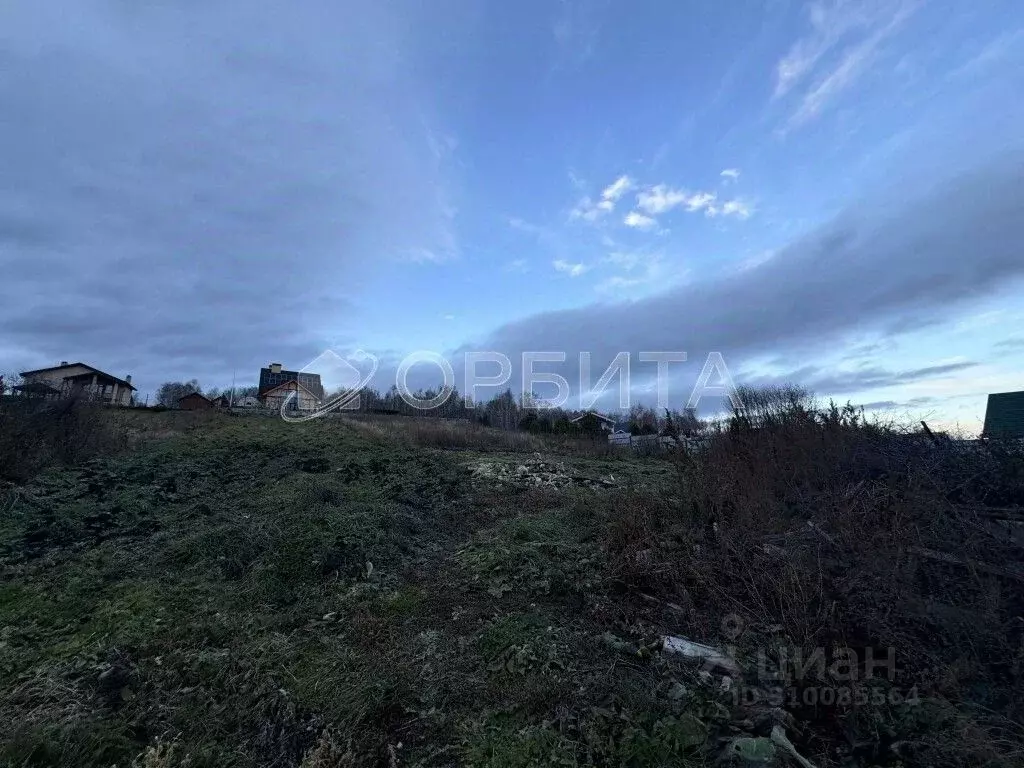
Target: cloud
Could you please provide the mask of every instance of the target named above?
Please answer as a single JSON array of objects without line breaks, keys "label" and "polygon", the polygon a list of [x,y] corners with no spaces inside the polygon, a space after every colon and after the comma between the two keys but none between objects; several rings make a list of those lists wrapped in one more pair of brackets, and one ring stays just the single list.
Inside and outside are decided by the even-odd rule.
[{"label": "cloud", "polygon": [[1024,29],[1016,29],[1001,34],[983,46],[976,54],[948,74],[950,78],[968,77],[979,75],[996,65],[1006,65],[1006,59],[1016,56],[1019,57],[1024,47]]},{"label": "cloud", "polygon": [[867,411],[884,410],[890,410],[897,407],[900,404],[893,400],[886,400],[882,401],[876,401],[862,404],[863,409]]},{"label": "cloud", "polygon": [[761,266],[773,258],[776,254],[775,250],[768,249],[740,261],[735,267],[735,271],[746,271]]},{"label": "cloud", "polygon": [[551,263],[556,271],[567,274],[571,277],[576,277],[581,275],[589,270],[589,266],[582,263],[571,263],[561,259],[557,259]]},{"label": "cloud", "polygon": [[614,211],[617,201],[621,199],[624,194],[633,188],[635,182],[627,175],[622,175],[602,190],[599,199],[595,200],[588,196],[583,197],[570,213],[570,219],[581,219],[589,223],[595,223]]},{"label": "cloud", "polygon": [[728,168],[721,171],[720,175],[726,182],[731,181],[736,181],[740,177],[741,173],[739,169],[733,168]]},{"label": "cloud", "polygon": [[[828,351],[847,334],[888,333],[894,329],[907,331],[952,318],[956,310],[983,295],[1004,290],[1024,277],[1024,262],[1019,257],[1019,244],[1024,236],[1024,156],[1009,155],[929,190],[916,189],[908,182],[906,199],[899,207],[870,202],[851,208],[820,229],[778,249],[771,259],[745,270],[682,285],[635,301],[550,311],[517,320],[495,329],[485,340],[486,348],[503,351],[513,357],[525,349],[551,349],[592,351],[595,360],[611,360],[619,351],[686,350],[693,362],[712,350],[724,353],[732,365],[771,352],[782,355],[787,349],[806,348]],[[878,374],[872,383],[870,368],[859,383],[864,386],[888,384]],[[919,369],[913,375],[948,373],[959,369]],[[928,254],[927,269],[922,271],[921,254]]]},{"label": "cloud", "polygon": [[[0,100],[16,120],[0,120],[0,263],[5,278],[0,284],[0,355],[13,366],[35,367],[79,358],[113,372],[132,373],[142,388],[153,388],[166,378],[201,376],[205,384],[230,380],[234,368],[251,380],[269,357],[300,366],[342,335],[362,286],[381,260],[437,261],[457,255],[456,217],[445,159],[438,156],[437,137],[449,135],[431,124],[431,84],[408,56],[410,21],[377,4],[353,9],[289,7],[232,0],[201,7],[193,3],[128,4],[83,0],[61,13],[40,2],[5,9],[0,30]],[[8,266],[23,264],[15,281]],[[456,145],[445,139],[446,156]]]},{"label": "cloud", "polygon": [[615,206],[614,201],[606,199],[594,201],[589,196],[581,199],[575,208],[570,212],[570,219],[581,219],[587,222],[594,223],[613,211]]},{"label": "cloud", "polygon": [[[637,207],[648,214],[661,215],[679,207],[691,213],[703,211],[708,217],[731,216],[742,219],[749,218],[753,211],[752,207],[747,203],[739,200],[731,200],[718,205],[716,194],[709,192],[690,192],[686,190],[672,188],[664,184],[660,184],[641,190],[637,196]],[[624,222],[629,226],[651,226],[656,222],[639,214],[630,221],[631,213]]]},{"label": "cloud", "polygon": [[[657,223],[654,217],[679,208],[691,213],[703,211],[709,216],[723,215],[747,219],[753,211],[749,205],[741,201],[729,201],[716,206],[717,197],[715,193],[702,191],[693,192],[683,189],[678,189],[663,183],[641,188],[636,195],[636,210],[627,213],[623,220],[624,225],[631,228],[644,230],[653,228]],[[584,196],[570,212],[570,219],[596,223],[615,211],[616,203],[628,192],[636,188],[636,182],[627,175],[623,175],[603,189],[598,200]]]},{"label": "cloud", "polygon": [[749,204],[739,200],[732,200],[724,203],[720,206],[708,205],[705,210],[706,215],[711,217],[722,216],[731,216],[742,219],[747,219],[752,215],[753,209]]},{"label": "cloud", "polygon": [[637,203],[640,208],[650,214],[660,215],[684,203],[688,198],[688,194],[681,190],[672,189],[662,184],[641,191],[637,196]]},{"label": "cloud", "polygon": [[597,293],[605,293],[610,294],[641,286],[648,282],[644,277],[632,277],[619,275],[606,278],[594,286]]},{"label": "cloud", "polygon": [[[917,0],[854,0],[845,2],[815,3],[809,6],[810,34],[796,41],[787,54],[776,66],[775,99],[784,96],[804,79],[811,78],[824,62],[830,63],[805,92],[788,121],[786,130],[797,127],[821,113],[828,102],[856,82],[867,69],[884,41],[896,32],[918,6]],[[832,56],[833,50],[840,48],[838,58]]]},{"label": "cloud", "polygon": [[648,274],[654,269],[660,269],[663,263],[664,254],[659,251],[639,250],[618,250],[610,253],[601,260],[602,263],[622,270],[626,272],[630,272],[642,267]]},{"label": "cloud", "polygon": [[[620,293],[662,285],[667,278],[664,257],[661,252],[650,252],[643,250],[630,250],[626,251],[614,251],[601,260],[603,265],[621,270],[622,274],[614,275],[606,278],[595,285],[595,290],[599,293]],[[686,274],[684,270],[677,273],[673,276],[677,279]]]},{"label": "cloud", "polygon": [[649,229],[656,225],[657,221],[653,218],[640,213],[636,211],[632,211],[625,216],[623,223],[628,227],[640,229]]},{"label": "cloud", "polygon": [[504,267],[504,271],[511,272],[524,273],[528,271],[527,259],[519,258],[518,259],[514,259],[506,263]]},{"label": "cloud", "polygon": [[647,262],[650,257],[647,253],[640,251],[633,250],[629,251],[615,251],[607,255],[602,261],[620,268],[629,271]]},{"label": "cloud", "polygon": [[451,251],[440,251],[419,247],[415,247],[406,250],[398,254],[398,258],[403,261],[420,264],[427,263],[442,263],[451,259],[453,255]]},{"label": "cloud", "polygon": [[1002,340],[996,343],[996,347],[1004,349],[1020,349],[1024,348],[1024,337],[1016,337]]},{"label": "cloud", "polygon": [[633,180],[628,175],[622,175],[602,191],[602,199],[608,201],[614,202],[619,200],[626,192],[633,188],[634,184]]},{"label": "cloud", "polygon": [[716,199],[714,193],[696,193],[686,200],[685,205],[687,211],[692,212],[709,209]]},{"label": "cloud", "polygon": [[659,184],[640,191],[637,196],[637,206],[646,213],[652,215],[659,215],[678,207],[683,207],[690,212],[695,212],[706,208],[715,201],[716,197],[713,193],[703,192],[691,193],[685,190],[671,188],[664,184]]},{"label": "cloud", "polygon": [[796,382],[813,392],[826,393],[830,395],[847,395],[860,392],[893,387],[944,376],[977,368],[979,363],[971,361],[941,364],[901,371],[897,371],[875,366],[862,367],[852,370],[828,370],[813,366],[805,366],[783,374],[748,379],[746,383],[756,386],[786,382]]}]

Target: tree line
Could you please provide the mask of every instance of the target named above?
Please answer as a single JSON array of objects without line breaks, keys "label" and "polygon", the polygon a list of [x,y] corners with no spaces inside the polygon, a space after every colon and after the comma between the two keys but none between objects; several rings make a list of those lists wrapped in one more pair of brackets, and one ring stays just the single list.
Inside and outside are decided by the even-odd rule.
[{"label": "tree line", "polygon": [[[550,407],[534,393],[515,395],[510,388],[493,396],[489,400],[476,402],[460,393],[457,388],[422,388],[412,393],[417,401],[438,401],[436,406],[425,410],[416,408],[404,399],[394,384],[388,391],[364,388],[346,411],[352,412],[467,420],[505,430],[518,430],[541,434],[605,434],[602,420],[588,411]],[[635,435],[665,434],[674,436],[698,432],[704,425],[691,411],[664,409],[663,414],[643,404],[636,404],[624,412],[612,412],[604,415],[615,420],[617,425]],[[197,392],[211,399],[222,396],[229,397],[236,403],[246,397],[256,397],[258,386],[204,390],[196,379],[184,382],[165,382],[156,392],[156,405],[173,409],[182,397]],[[344,389],[327,393],[325,401],[347,394]]]}]

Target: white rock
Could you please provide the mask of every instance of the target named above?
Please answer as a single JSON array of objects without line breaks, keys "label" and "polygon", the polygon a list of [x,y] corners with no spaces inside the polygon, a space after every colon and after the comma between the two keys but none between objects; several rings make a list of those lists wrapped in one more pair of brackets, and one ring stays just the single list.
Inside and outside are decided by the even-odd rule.
[{"label": "white rock", "polygon": [[741,671],[737,662],[718,649],[682,638],[671,636],[663,636],[662,641],[662,648],[665,652],[680,656],[696,662],[702,662],[705,666],[719,669],[733,676],[739,676]]}]

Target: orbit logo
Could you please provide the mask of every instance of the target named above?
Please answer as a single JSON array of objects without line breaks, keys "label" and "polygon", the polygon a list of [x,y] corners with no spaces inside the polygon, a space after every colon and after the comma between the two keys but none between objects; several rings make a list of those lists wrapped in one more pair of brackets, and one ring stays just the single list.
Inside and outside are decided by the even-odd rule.
[{"label": "orbit logo", "polygon": [[372,380],[379,367],[379,361],[377,357],[362,350],[357,350],[344,357],[328,349],[300,370],[298,375],[318,376],[323,391],[335,393],[319,402],[314,409],[297,408],[302,396],[298,390],[301,384],[283,400],[280,410],[282,419],[289,422],[305,422],[338,410],[357,410],[360,406],[360,393]]}]

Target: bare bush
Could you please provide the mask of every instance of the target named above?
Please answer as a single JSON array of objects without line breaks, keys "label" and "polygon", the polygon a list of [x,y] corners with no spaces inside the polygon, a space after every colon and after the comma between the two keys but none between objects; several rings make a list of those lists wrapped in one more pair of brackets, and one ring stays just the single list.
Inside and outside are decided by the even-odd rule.
[{"label": "bare bush", "polygon": [[[937,444],[923,434],[865,422],[854,409],[832,407],[822,412],[809,407],[806,399],[781,391],[761,400],[748,399],[747,417],[709,439],[701,451],[677,453],[680,502],[659,509],[649,504],[609,528],[608,548],[614,572],[629,585],[692,606],[691,630],[707,637],[718,635],[723,617],[737,617],[745,632],[738,642],[750,652],[784,646],[810,655],[820,648],[828,659],[841,648],[894,648],[902,685],[915,685],[921,696],[952,713],[925,727],[924,743],[901,745],[913,764],[954,765],[970,764],[1013,765],[1024,747],[1024,734],[1008,725],[1024,720],[1024,629],[1019,618],[1024,607],[1024,537],[1020,533],[1021,509],[1008,508],[1024,501],[1024,451],[1020,445]],[[817,722],[820,738],[841,741],[845,733],[891,716],[879,710],[837,706],[829,710],[798,713]],[[796,686],[834,686],[834,679],[802,678]],[[950,738],[950,723],[972,738]]]},{"label": "bare bush", "polygon": [[127,434],[113,423],[111,412],[106,408],[75,398],[48,401],[18,398],[0,404],[0,479],[23,482],[51,465],[71,465],[124,448],[127,444]]}]

